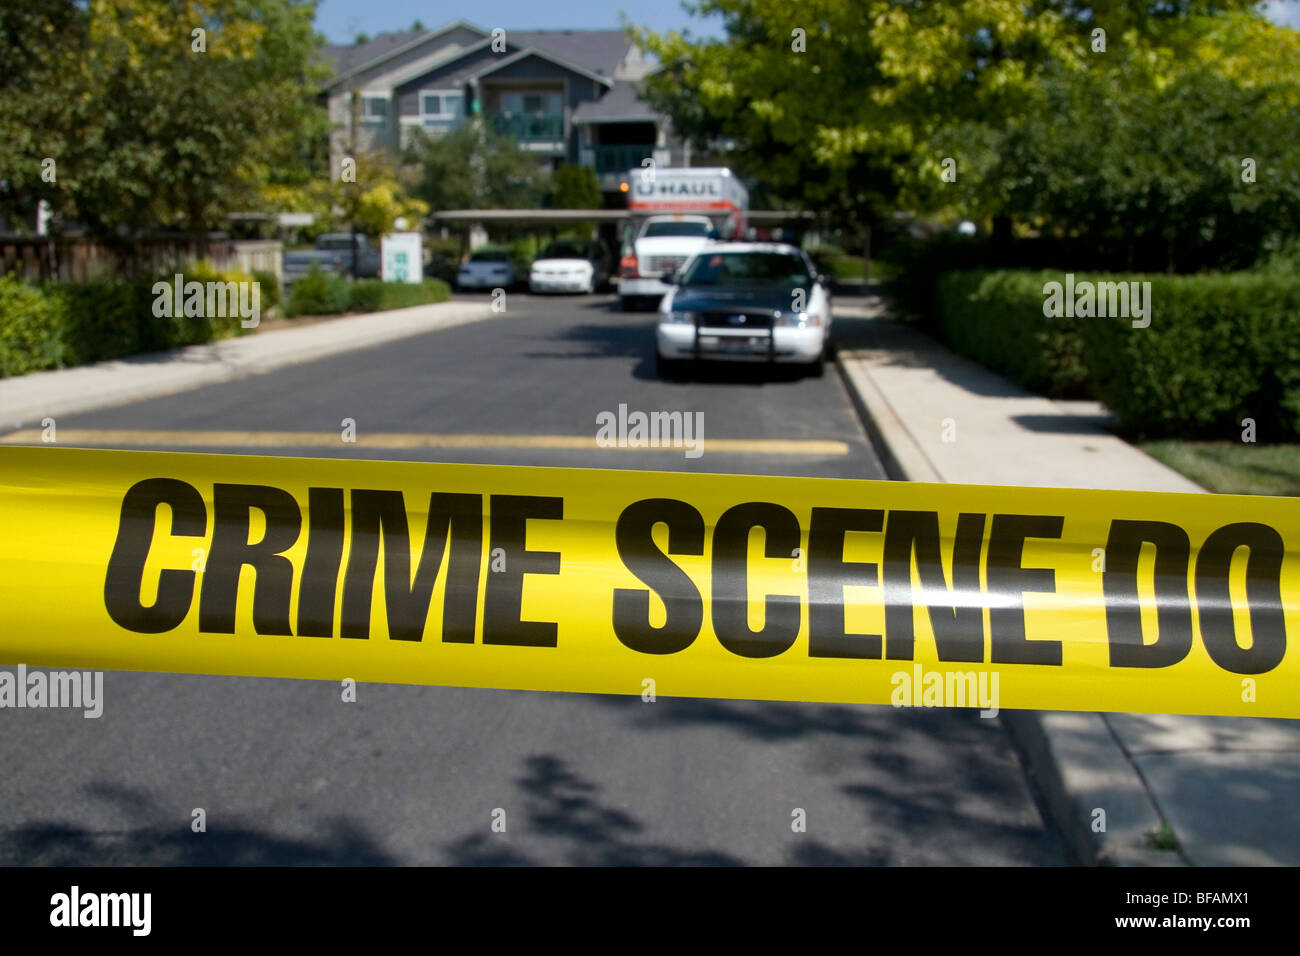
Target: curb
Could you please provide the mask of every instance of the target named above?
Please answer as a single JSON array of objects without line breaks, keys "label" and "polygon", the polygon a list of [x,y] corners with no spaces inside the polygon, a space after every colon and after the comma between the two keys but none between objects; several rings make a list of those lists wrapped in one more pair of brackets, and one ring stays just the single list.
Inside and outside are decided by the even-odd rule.
[{"label": "curb", "polygon": [[[1165,823],[1148,787],[1111,730],[1103,713],[1004,710],[999,716],[1060,832],[1077,859],[1087,865],[1134,866],[1188,866],[1181,853],[1153,849],[1146,837]],[[945,482],[872,377],[867,365],[852,352],[836,351],[835,363],[854,406],[891,479],[924,482]],[[1093,831],[1098,809],[1104,811],[1104,832]]]},{"label": "curb", "polygon": [[0,431],[26,427],[43,419],[164,396],[372,346],[496,317],[488,306],[451,301],[375,313],[345,316],[297,329],[287,328],[67,368],[32,373],[0,382]]}]

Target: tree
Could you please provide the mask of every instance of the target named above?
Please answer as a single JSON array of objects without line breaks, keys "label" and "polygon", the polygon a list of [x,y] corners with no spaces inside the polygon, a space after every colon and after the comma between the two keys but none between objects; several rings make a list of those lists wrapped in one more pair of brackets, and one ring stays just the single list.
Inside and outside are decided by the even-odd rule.
[{"label": "tree", "polygon": [[[705,148],[718,142],[734,144],[727,158],[744,175],[760,179],[770,191],[815,208],[837,223],[869,229],[885,212],[901,209],[1005,222],[1030,210],[1012,200],[1020,170],[1003,160],[1036,122],[1057,119],[1064,128],[1088,110],[1081,94],[1063,101],[1060,90],[1090,82],[1114,84],[1112,101],[1135,89],[1159,93],[1173,77],[1208,69],[1245,88],[1256,54],[1264,58],[1269,84],[1295,90],[1293,41],[1270,55],[1262,49],[1284,32],[1265,23],[1248,0],[1188,0],[1157,4],[1104,1],[1085,5],[1048,0],[946,0],[921,4],[894,0],[702,0],[692,12],[721,15],[728,36],[725,41],[637,30],[638,41],[666,67],[646,84],[651,103],[670,115],[678,132]],[[1058,186],[1096,162],[1098,151],[1084,146],[1059,156]],[[1094,31],[1103,27],[1111,40],[1106,53],[1094,50]],[[1163,108],[1157,96],[1144,96],[1142,110],[1157,113]],[[1186,119],[1197,98],[1188,93],[1179,116]],[[1290,102],[1292,93],[1269,94],[1278,103]]]},{"label": "tree", "polygon": [[427,203],[409,194],[395,165],[382,156],[362,156],[358,158],[356,183],[336,181],[331,184],[337,198],[335,206],[339,211],[341,223],[355,224],[357,231],[376,236],[395,230],[397,219],[406,219],[408,228],[418,229],[423,218],[430,211]]},{"label": "tree", "polygon": [[1283,105],[1296,85],[1247,87],[1207,69],[1187,69],[1165,74],[1158,84],[1133,75],[1133,63],[1119,63],[1075,77],[1052,76],[1045,81],[1048,108],[1011,125],[996,140],[993,161],[974,176],[1008,214],[1047,233],[1076,240],[1100,253],[1100,262],[1111,268],[1179,271],[1250,266],[1278,237],[1296,233],[1300,223],[1300,123],[1294,110]]},{"label": "tree", "polygon": [[[32,10],[0,13],[0,35],[7,46],[0,56],[20,62],[0,77],[0,95],[6,105],[0,120],[1,214],[23,216],[41,199],[48,201],[59,219],[78,222],[103,239],[129,244],[132,236],[153,227],[195,230],[223,225],[227,212],[258,207],[260,186],[308,177],[310,155],[324,128],[324,111],[314,103],[322,73],[314,61],[320,39],[311,26],[315,5],[307,0],[48,0]],[[53,159],[55,178],[41,175]]]},{"label": "tree", "polygon": [[558,168],[553,175],[552,190],[552,207],[562,209],[598,209],[603,204],[597,177],[592,167],[565,165]]},{"label": "tree", "polygon": [[436,139],[418,130],[402,155],[403,163],[414,167],[416,182],[413,192],[434,210],[506,208],[529,208],[538,206],[546,182],[536,156],[519,147],[513,138],[493,131],[476,119]]}]

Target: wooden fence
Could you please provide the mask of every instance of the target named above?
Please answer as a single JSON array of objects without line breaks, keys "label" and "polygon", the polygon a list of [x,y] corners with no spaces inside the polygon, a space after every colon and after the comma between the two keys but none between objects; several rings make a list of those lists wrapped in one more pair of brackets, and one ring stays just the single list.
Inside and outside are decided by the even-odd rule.
[{"label": "wooden fence", "polygon": [[129,249],[112,248],[96,240],[83,237],[64,237],[0,236],[0,275],[14,275],[30,281],[57,281],[80,282],[117,279],[130,274],[166,275],[175,272],[184,272],[185,268],[201,260],[209,261],[218,268],[270,272],[282,279],[282,244],[277,241],[251,241],[185,236],[146,237],[136,240]]}]

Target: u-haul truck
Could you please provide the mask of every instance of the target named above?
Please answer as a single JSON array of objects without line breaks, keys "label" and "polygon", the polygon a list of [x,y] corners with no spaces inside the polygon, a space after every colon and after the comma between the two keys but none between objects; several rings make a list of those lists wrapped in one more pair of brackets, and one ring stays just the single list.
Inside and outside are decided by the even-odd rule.
[{"label": "u-haul truck", "polygon": [[630,239],[624,246],[620,263],[620,297],[624,310],[632,311],[639,305],[655,306],[670,287],[661,280],[664,273],[676,271],[711,238],[743,238],[747,227],[748,191],[729,168],[667,168],[641,167],[630,170],[626,182],[630,217]]}]

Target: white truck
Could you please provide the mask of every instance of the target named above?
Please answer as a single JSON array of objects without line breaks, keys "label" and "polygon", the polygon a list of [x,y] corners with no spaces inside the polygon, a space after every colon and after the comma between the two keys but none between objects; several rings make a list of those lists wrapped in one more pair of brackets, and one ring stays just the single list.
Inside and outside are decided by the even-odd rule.
[{"label": "white truck", "polygon": [[680,168],[641,167],[630,170],[626,180],[630,219],[619,267],[619,293],[624,311],[635,311],[639,305],[655,308],[671,286],[662,281],[663,273],[679,271],[688,259],[713,238],[743,238],[747,225],[748,191],[731,169],[718,167]]}]

